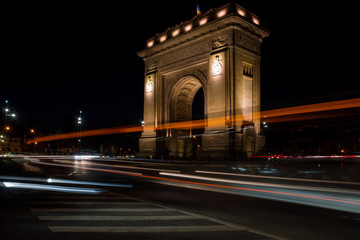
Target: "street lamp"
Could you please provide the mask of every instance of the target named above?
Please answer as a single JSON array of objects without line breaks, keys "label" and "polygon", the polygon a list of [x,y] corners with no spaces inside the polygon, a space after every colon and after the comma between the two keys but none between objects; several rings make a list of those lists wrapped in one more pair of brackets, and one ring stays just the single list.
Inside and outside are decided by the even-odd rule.
[{"label": "street lamp", "polygon": [[8,124],[8,117],[16,118],[16,114],[14,113],[10,113],[10,110],[8,106],[9,101],[7,100],[5,100],[5,105],[6,103],[5,108],[5,147],[7,151],[9,148],[9,136],[8,132],[10,131],[10,126]]},{"label": "street lamp", "polygon": [[77,119],[78,125],[78,150],[80,154],[81,151],[81,132],[82,116],[82,110],[80,110],[79,113],[79,115]]},{"label": "street lamp", "polygon": [[[30,129],[30,133],[33,134],[33,139],[35,139],[35,130],[34,129]],[[33,144],[33,154],[35,154],[35,146],[37,143],[38,142],[34,143]]]}]

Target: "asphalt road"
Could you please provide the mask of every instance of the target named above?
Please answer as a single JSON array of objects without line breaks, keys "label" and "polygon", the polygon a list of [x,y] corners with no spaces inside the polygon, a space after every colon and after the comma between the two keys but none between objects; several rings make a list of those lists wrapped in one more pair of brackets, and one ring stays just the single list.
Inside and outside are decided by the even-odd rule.
[{"label": "asphalt road", "polygon": [[[36,159],[18,160],[31,178],[11,178],[15,173],[2,175],[2,182],[11,187],[3,187],[1,210],[1,229],[8,239],[37,239],[41,236],[51,239],[67,238],[72,239],[154,239],[357,239],[360,227],[359,202],[359,182],[355,181],[354,166],[326,177],[316,176],[314,168],[310,172],[314,178],[300,178],[287,168],[279,172],[266,165],[261,164],[207,163],[208,164],[154,162],[112,159],[91,160],[57,159]],[[69,188],[60,190],[39,189],[39,185],[49,187],[59,186]],[[31,190],[11,186],[14,182],[22,183],[27,187],[32,186]],[[80,189],[95,190],[93,193],[80,194],[72,192]],[[88,183],[59,181],[63,179],[80,181]],[[99,182],[109,184],[106,186],[98,186]],[[323,175],[329,172],[321,170]]]}]

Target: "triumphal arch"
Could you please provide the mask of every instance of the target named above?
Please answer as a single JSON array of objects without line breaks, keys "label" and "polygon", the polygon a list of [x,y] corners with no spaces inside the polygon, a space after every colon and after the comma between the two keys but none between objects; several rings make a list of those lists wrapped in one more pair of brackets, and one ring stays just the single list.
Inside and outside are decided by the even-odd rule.
[{"label": "triumphal arch", "polygon": [[[258,17],[237,4],[228,4],[199,15],[190,20],[170,28],[147,41],[145,50],[138,53],[145,63],[144,106],[144,128],[139,143],[140,151],[138,155],[142,157],[173,159],[213,159],[232,160],[256,153],[264,145],[264,138],[260,133],[260,46],[263,39],[269,35],[268,31],[260,27],[260,21]],[[194,97],[199,90],[203,91],[204,119],[192,121]]]}]

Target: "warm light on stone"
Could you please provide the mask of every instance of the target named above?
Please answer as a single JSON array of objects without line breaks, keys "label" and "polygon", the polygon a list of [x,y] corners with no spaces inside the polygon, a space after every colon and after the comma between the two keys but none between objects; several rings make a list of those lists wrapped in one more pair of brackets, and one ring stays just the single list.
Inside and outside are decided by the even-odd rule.
[{"label": "warm light on stone", "polygon": [[178,35],[179,35],[180,31],[180,29],[177,29],[172,32],[172,36],[174,37]]},{"label": "warm light on stone", "polygon": [[218,18],[220,18],[226,15],[227,10],[226,9],[219,11],[217,14]]},{"label": "warm light on stone", "polygon": [[253,22],[257,25],[260,25],[260,20],[257,18],[253,16],[252,18]]},{"label": "warm light on stone", "polygon": [[167,36],[166,35],[162,35],[160,38],[160,42],[164,42],[167,38]]},{"label": "warm light on stone", "polygon": [[154,41],[152,41],[154,40],[150,41],[147,43],[147,47],[152,47],[154,45]]},{"label": "warm light on stone", "polygon": [[199,23],[201,25],[203,25],[207,23],[207,18],[204,18],[200,20]]},{"label": "warm light on stone", "polygon": [[240,9],[238,9],[238,14],[244,17],[246,16],[246,12],[244,10]]},{"label": "warm light on stone", "polygon": [[185,30],[186,32],[191,30],[192,28],[192,24],[189,24],[185,26]]}]

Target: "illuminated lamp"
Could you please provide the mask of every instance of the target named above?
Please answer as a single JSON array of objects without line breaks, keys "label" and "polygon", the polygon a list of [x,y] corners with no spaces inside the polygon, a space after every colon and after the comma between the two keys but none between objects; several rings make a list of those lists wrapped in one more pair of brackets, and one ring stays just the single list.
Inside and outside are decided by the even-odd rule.
[{"label": "illuminated lamp", "polygon": [[160,42],[164,42],[167,38],[167,36],[166,35],[162,35],[160,38]]},{"label": "illuminated lamp", "polygon": [[154,44],[154,40],[149,41],[147,43],[147,47],[152,47]]},{"label": "illuminated lamp", "polygon": [[199,23],[201,25],[203,25],[207,23],[207,18],[204,18],[200,20]]},{"label": "illuminated lamp", "polygon": [[255,23],[257,25],[261,24],[260,23],[259,19],[253,16],[252,19],[253,23]]},{"label": "illuminated lamp", "polygon": [[217,13],[217,17],[220,18],[226,15],[227,10],[225,9],[222,10]]},{"label": "illuminated lamp", "polygon": [[212,70],[213,76],[217,76],[222,74],[222,61],[218,55],[215,58],[217,59],[213,62],[212,66]]},{"label": "illuminated lamp", "polygon": [[172,32],[172,36],[174,37],[178,35],[179,35],[180,31],[180,29],[177,29]]},{"label": "illuminated lamp", "polygon": [[189,25],[186,25],[184,29],[185,29],[186,32],[191,30],[192,28],[192,24],[187,24]]},{"label": "illuminated lamp", "polygon": [[151,93],[153,90],[153,81],[150,75],[147,80],[146,87],[146,91],[147,93]]},{"label": "illuminated lamp", "polygon": [[243,17],[247,16],[246,15],[246,12],[243,10],[239,8],[238,10],[238,14],[242,16]]}]

